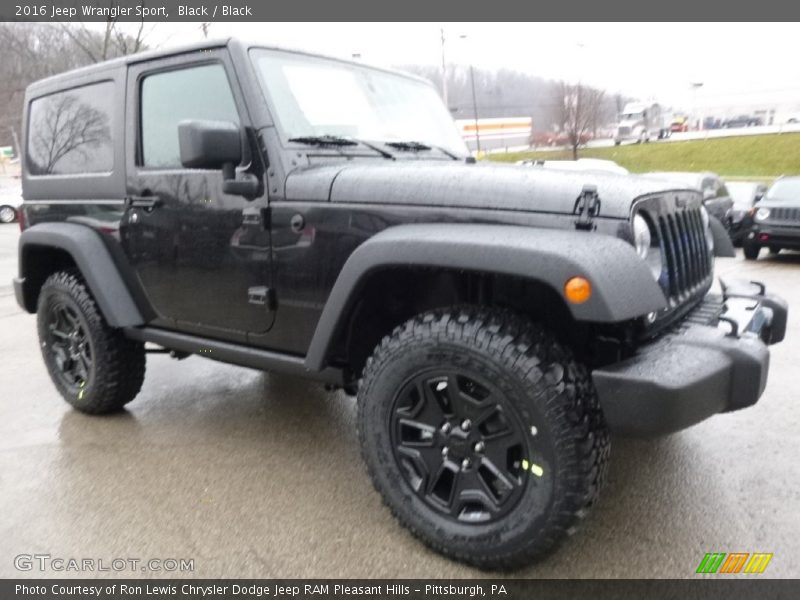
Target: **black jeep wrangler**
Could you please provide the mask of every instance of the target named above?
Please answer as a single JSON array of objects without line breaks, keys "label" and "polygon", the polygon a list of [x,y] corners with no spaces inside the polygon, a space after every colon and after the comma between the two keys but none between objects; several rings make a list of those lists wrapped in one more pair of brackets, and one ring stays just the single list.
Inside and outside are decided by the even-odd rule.
[{"label": "black jeep wrangler", "polygon": [[146,352],[159,349],[179,358],[194,354],[238,365],[308,377],[358,396],[358,424],[363,456],[375,486],[399,520],[432,548],[484,568],[510,568],[548,553],[583,518],[603,483],[609,455],[609,432],[652,435],[677,431],[713,415],[755,404],[767,383],[768,345],[783,339],[787,305],[755,282],[723,285],[721,295],[711,295],[714,251],[730,251],[724,229],[705,213],[700,193],[635,176],[542,170],[473,161],[434,88],[424,80],[367,66],[229,41],[122,58],[37,82],[26,93],[22,227],[16,295],[21,306],[37,316],[42,355],[55,385],[69,403],[88,414],[118,410],[135,398],[144,378]]}]

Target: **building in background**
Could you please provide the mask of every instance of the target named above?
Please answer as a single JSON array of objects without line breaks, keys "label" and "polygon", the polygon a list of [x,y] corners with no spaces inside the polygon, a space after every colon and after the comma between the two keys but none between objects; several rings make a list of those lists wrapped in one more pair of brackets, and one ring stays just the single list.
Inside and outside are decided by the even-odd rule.
[{"label": "building in background", "polygon": [[493,151],[504,149],[512,150],[516,148],[528,148],[532,134],[533,122],[532,117],[504,117],[500,118],[459,119],[455,121],[470,151],[476,151],[479,145],[482,152]]}]

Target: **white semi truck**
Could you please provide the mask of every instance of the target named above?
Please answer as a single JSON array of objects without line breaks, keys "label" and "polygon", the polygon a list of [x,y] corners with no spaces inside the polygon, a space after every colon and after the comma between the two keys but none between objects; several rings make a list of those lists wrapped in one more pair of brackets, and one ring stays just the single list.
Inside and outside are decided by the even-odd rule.
[{"label": "white semi truck", "polygon": [[670,128],[665,118],[665,114],[660,105],[656,103],[649,104],[640,102],[626,104],[616,127],[614,138],[615,145],[619,145],[624,141],[633,141],[637,143],[645,143],[653,139],[662,139],[669,136]]}]

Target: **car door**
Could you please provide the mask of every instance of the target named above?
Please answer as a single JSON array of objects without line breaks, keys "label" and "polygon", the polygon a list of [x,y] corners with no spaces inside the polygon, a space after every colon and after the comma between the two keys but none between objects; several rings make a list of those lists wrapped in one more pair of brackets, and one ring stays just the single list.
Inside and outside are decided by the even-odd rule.
[{"label": "car door", "polygon": [[[266,196],[249,201],[240,196],[223,193],[220,170],[188,169],[181,166],[178,139],[178,122],[190,119],[230,122],[244,128],[249,126],[245,104],[236,85],[227,51],[219,50],[167,58],[131,66],[128,75],[126,131],[128,205],[121,226],[121,243],[161,323],[184,331],[245,342],[247,332],[260,333],[270,329],[274,316],[266,296],[270,285],[269,233],[263,225],[267,207]],[[239,169],[257,170],[258,156],[247,146]]]}]

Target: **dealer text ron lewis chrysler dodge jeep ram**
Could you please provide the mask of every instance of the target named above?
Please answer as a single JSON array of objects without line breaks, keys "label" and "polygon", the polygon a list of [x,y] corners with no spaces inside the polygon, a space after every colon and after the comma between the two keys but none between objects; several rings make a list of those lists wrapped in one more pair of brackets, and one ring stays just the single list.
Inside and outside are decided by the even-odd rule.
[{"label": "dealer text ron lewis chrysler dodge jeep ram", "polygon": [[225,362],[312,378],[357,395],[359,437],[369,474],[389,508],[415,535],[440,552],[478,566],[508,568],[544,555],[557,545],[595,501],[607,468],[610,432],[649,436],[683,429],[712,415],[753,405],[765,389],[769,345],[784,338],[787,305],[757,283],[723,283],[721,296],[711,294],[714,254],[731,252],[723,227],[705,212],[699,192],[642,177],[504,166],[472,160],[436,90],[427,81],[377,68],[230,40],[126,57],[39,81],[27,88],[19,274],[14,283],[19,304],[37,316],[43,359],[57,389],[74,408],[89,413],[114,412],[135,398],[144,380],[146,341],[182,357],[196,353]]}]

